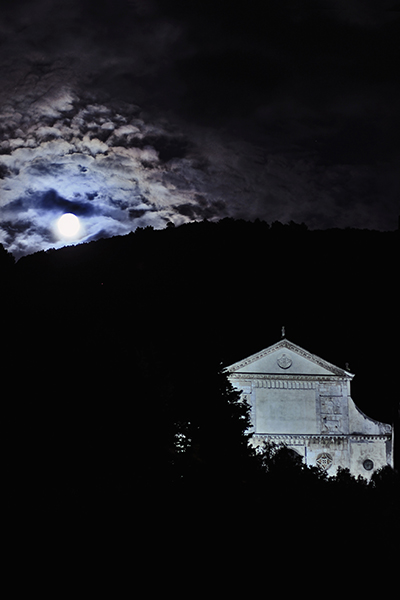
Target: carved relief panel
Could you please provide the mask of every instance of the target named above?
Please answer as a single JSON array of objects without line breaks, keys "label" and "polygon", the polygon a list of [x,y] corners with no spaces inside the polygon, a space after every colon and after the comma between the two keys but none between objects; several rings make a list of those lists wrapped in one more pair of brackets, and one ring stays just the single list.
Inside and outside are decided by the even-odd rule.
[{"label": "carved relief panel", "polygon": [[322,396],[320,399],[321,432],[322,433],[333,433],[340,434],[344,433],[342,424],[343,418],[342,401],[342,397],[334,397]]}]

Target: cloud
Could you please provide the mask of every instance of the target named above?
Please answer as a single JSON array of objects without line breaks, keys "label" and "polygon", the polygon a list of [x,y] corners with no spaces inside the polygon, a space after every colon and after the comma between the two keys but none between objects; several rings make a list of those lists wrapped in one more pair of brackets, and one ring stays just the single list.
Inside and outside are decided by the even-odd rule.
[{"label": "cloud", "polygon": [[189,180],[192,161],[182,158],[189,152],[190,144],[184,134],[149,119],[144,119],[138,106],[123,104],[105,106],[98,103],[84,103],[75,95],[64,90],[63,99],[54,105],[50,119],[46,98],[41,98],[42,116],[23,120],[13,112],[3,114],[6,133],[0,157],[0,189],[2,241],[8,249],[17,255],[62,244],[54,236],[54,219],[64,212],[73,212],[84,220],[85,235],[80,241],[92,239],[104,234],[111,235],[127,233],[138,226],[149,225],[162,228],[171,219],[178,223],[190,219],[174,207],[195,202],[196,187]]},{"label": "cloud", "polygon": [[[252,143],[241,141],[213,129],[153,119],[135,105],[87,103],[71,93],[64,92],[65,97],[74,98],[72,104],[60,102],[49,125],[47,105],[44,101],[44,121],[23,120],[13,114],[8,121],[6,152],[0,156],[0,183],[2,243],[17,256],[29,251],[57,247],[63,243],[54,236],[54,220],[64,212],[74,212],[84,221],[84,234],[79,241],[87,241],[103,235],[125,234],[140,226],[164,227],[169,221],[179,224],[196,219],[217,219],[229,216],[240,218],[306,222],[311,226],[337,224],[345,227],[356,217],[359,226],[368,226],[368,213],[362,215],[362,206],[368,205],[372,210],[378,199],[368,167],[359,165],[318,164],[321,156],[308,150],[292,152],[270,152]],[[363,193],[362,201],[358,196],[361,189]],[[99,138],[103,130],[107,135]]]},{"label": "cloud", "polygon": [[[56,190],[51,189],[41,194],[37,194],[27,200],[25,197],[25,202],[17,201],[19,210],[26,208],[32,208],[48,212],[52,211],[58,214],[58,213],[73,212],[79,217],[84,216],[90,216],[97,213],[97,209],[93,204],[83,201],[70,201],[60,196]],[[9,210],[13,210],[13,202],[8,207]]]},{"label": "cloud", "polygon": [[6,2],[1,27],[0,65],[4,74],[0,94],[0,241],[17,256],[63,243],[54,236],[54,218],[63,211],[78,212],[84,223],[83,241],[106,235],[125,234],[139,226],[163,227],[170,221],[178,224],[201,218],[216,219],[229,216],[251,219],[306,221],[309,226],[354,226],[390,229],[397,219],[398,186],[392,163],[397,151],[397,81],[392,74],[392,61],[386,57],[394,55],[398,40],[392,32],[395,17],[390,3],[383,3],[378,21],[363,16],[363,3],[351,0],[338,12],[328,3],[308,2],[305,10],[292,0],[251,5],[245,10],[219,8],[214,2],[174,3],[117,0],[113,2],[63,0],[55,12],[51,0],[36,0],[32,3]]}]

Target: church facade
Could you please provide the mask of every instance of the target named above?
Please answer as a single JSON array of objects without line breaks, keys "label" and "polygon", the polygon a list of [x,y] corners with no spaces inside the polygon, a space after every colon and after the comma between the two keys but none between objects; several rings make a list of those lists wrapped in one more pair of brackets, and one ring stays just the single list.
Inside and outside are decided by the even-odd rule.
[{"label": "church facade", "polygon": [[350,384],[354,375],[312,354],[284,338],[275,344],[226,368],[233,386],[241,392],[243,400],[249,403],[252,428],[252,444],[259,447],[265,441],[284,444],[302,456],[304,464],[318,466],[327,471],[328,475],[335,475],[339,466],[349,469],[354,476],[360,475],[368,479],[374,471],[388,465],[393,466],[393,431],[391,425],[373,420],[359,410],[351,397]]}]

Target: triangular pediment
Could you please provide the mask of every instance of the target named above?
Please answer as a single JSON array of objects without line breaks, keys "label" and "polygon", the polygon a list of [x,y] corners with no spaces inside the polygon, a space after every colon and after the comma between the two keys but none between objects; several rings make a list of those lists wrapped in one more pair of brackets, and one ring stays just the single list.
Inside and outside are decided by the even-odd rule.
[{"label": "triangular pediment", "polygon": [[312,375],[316,376],[321,375],[334,375],[351,379],[354,375],[326,361],[291,342],[285,338],[273,345],[261,351],[231,365],[226,370],[231,373],[244,373],[281,375]]}]

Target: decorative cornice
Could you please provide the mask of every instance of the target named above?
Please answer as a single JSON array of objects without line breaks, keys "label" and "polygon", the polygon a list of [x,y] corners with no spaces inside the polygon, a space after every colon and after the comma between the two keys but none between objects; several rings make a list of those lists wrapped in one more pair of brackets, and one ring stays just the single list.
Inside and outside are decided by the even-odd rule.
[{"label": "decorative cornice", "polygon": [[263,350],[227,367],[227,371],[231,373],[245,367],[262,358],[280,349],[285,348],[290,350],[302,357],[333,373],[338,376],[348,379],[352,379],[354,375],[324,360],[317,356],[310,353],[304,349],[284,338],[275,344]]},{"label": "decorative cornice", "polygon": [[388,434],[349,434],[348,438],[349,437],[351,441],[370,440],[370,441],[381,440],[388,440],[392,437],[391,433],[386,433]]},{"label": "decorative cornice", "polygon": [[350,434],[295,434],[283,433],[279,434],[265,433],[256,433],[251,437],[256,441],[266,439],[287,441],[290,440],[307,440],[311,439],[316,440],[343,440],[350,439],[350,441],[366,441],[387,440],[391,438],[390,434],[385,435],[379,434],[358,435]]},{"label": "decorative cornice", "polygon": [[234,373],[228,372],[227,375],[229,379],[252,380],[284,381],[297,381],[305,382],[307,381],[314,382],[318,381],[331,382],[347,381],[348,377],[337,375],[314,375],[280,374],[249,373]]},{"label": "decorative cornice", "polygon": [[274,433],[276,434],[270,433],[256,433],[252,436],[254,437],[284,439],[345,439],[350,436],[343,434],[306,434]]}]

